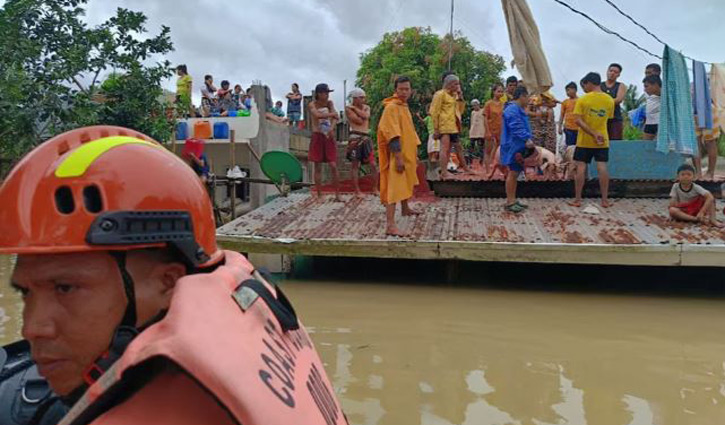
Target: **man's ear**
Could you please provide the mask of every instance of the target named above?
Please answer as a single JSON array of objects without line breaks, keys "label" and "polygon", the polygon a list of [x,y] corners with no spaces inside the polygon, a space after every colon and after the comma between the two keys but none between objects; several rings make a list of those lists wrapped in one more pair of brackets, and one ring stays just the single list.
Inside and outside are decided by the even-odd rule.
[{"label": "man's ear", "polygon": [[164,294],[170,294],[179,279],[187,274],[186,272],[186,268],[183,264],[174,262],[175,263],[167,263],[158,265],[159,269],[159,274],[163,287],[162,289]]}]

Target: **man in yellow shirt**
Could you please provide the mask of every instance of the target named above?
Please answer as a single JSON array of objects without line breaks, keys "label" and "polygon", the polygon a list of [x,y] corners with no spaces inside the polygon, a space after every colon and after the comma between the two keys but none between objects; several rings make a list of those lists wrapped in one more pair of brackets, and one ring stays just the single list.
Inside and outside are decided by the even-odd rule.
[{"label": "man in yellow shirt", "polygon": [[585,182],[587,166],[592,159],[596,160],[602,198],[601,204],[605,209],[611,206],[608,199],[609,176],[607,166],[609,155],[609,138],[607,128],[607,122],[614,117],[615,102],[613,98],[601,90],[601,75],[592,72],[588,74],[581,80],[581,84],[586,94],[578,99],[574,111],[579,129],[574,157],[576,165],[575,186],[575,200],[570,205],[580,208],[582,201],[582,193]]},{"label": "man in yellow shirt", "polygon": [[457,158],[466,173],[470,172],[464,160],[459,141],[459,137],[462,127],[462,115],[465,110],[465,103],[459,78],[453,74],[449,74],[444,78],[443,89],[436,92],[433,98],[431,108],[431,115],[435,131],[434,138],[441,140],[441,178],[446,179],[450,175],[447,168],[450,158],[451,149],[455,148]]}]

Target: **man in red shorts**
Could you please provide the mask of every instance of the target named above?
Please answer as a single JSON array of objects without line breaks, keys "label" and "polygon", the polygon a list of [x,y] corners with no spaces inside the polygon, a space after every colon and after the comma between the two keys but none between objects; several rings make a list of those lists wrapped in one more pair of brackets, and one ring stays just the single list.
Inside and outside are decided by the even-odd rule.
[{"label": "man in red shorts", "polygon": [[716,205],[715,198],[709,191],[693,182],[695,171],[694,167],[688,164],[684,164],[678,168],[678,181],[674,184],[670,194],[670,202],[669,211],[671,218],[681,221],[696,222],[707,224],[720,228],[725,226],[717,220]]},{"label": "man in red shorts", "polygon": [[311,119],[312,133],[312,138],[308,158],[314,165],[314,182],[318,197],[322,195],[321,190],[322,180],[321,176],[322,164],[327,163],[331,171],[335,193],[335,199],[339,201],[339,179],[337,167],[337,153],[335,137],[335,125],[339,118],[338,114],[334,107],[332,100],[329,99],[329,93],[332,92],[327,84],[321,83],[316,86],[314,95],[315,99],[310,103],[308,107]]}]

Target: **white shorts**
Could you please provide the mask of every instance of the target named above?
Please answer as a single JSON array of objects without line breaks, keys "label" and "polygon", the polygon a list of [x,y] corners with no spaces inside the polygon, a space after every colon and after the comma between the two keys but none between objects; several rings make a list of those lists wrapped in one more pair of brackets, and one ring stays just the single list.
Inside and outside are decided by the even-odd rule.
[{"label": "white shorts", "polygon": [[441,148],[440,143],[440,139],[436,140],[433,136],[434,135],[430,135],[428,139],[427,151],[429,154],[432,153],[440,152]]}]

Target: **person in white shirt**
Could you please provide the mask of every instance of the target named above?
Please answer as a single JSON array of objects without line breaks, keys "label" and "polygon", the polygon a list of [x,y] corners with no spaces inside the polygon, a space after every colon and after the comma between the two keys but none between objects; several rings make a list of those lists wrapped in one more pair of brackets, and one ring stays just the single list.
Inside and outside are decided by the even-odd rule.
[{"label": "person in white shirt", "polygon": [[657,136],[659,122],[661,103],[661,94],[662,82],[659,76],[655,75],[649,75],[643,79],[645,93],[647,94],[646,105],[646,118],[644,130],[644,140],[654,140]]}]

